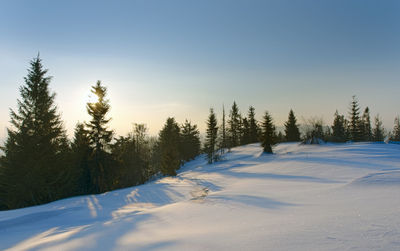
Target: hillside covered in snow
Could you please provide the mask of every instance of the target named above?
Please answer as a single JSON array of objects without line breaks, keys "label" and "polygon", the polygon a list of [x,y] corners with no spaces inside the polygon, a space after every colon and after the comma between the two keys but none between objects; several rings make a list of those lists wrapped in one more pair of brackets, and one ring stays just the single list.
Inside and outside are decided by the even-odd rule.
[{"label": "hillside covered in snow", "polygon": [[363,143],[357,144],[330,144],[317,146],[290,144],[277,145],[274,155],[262,154],[262,148],[257,144],[234,148],[220,162],[210,165],[201,157],[184,165],[176,177],[167,177],[142,185],[98,195],[76,197],[58,201],[45,205],[9,211],[0,212],[0,250],[400,250],[400,145]]}]

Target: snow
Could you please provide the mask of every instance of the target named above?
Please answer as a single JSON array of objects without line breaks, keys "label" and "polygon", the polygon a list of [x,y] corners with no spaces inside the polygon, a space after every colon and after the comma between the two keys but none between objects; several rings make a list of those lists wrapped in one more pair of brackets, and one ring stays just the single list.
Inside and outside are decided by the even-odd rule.
[{"label": "snow", "polygon": [[225,156],[223,161],[208,166],[203,158],[187,163],[175,177],[167,177],[143,185],[102,194],[70,198],[39,206],[9,211],[0,212],[0,250],[400,250],[400,145],[363,143],[311,145],[287,144],[278,144],[273,155],[263,154],[260,146],[256,144],[235,148]]}]

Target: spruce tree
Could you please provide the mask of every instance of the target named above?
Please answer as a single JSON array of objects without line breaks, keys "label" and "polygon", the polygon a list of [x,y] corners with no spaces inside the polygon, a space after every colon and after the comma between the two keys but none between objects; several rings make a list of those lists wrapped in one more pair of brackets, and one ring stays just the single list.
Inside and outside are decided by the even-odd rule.
[{"label": "spruce tree", "polygon": [[180,168],[181,162],[181,151],[180,153],[181,146],[180,129],[174,118],[170,116],[167,120],[162,130],[160,131],[159,136],[160,165],[161,171],[164,175],[169,175],[176,176],[176,171]]},{"label": "spruce tree", "polygon": [[384,129],[382,125],[382,122],[378,114],[375,118],[375,126],[373,130],[373,140],[376,141],[383,141],[385,137]]},{"label": "spruce tree", "polygon": [[223,104],[223,109],[222,124],[221,147],[220,145],[221,153],[222,154],[223,154],[228,145],[227,143],[226,130],[225,112],[225,110],[224,106]]},{"label": "spruce tree", "polygon": [[242,121],[241,138],[240,143],[241,141],[241,145],[245,145],[250,143],[251,142],[250,137],[250,125],[247,119],[248,118],[243,118]]},{"label": "spruce tree", "polygon": [[268,112],[267,110],[263,118],[262,129],[262,146],[263,148],[265,153],[273,153],[272,148],[272,147],[276,142],[276,137],[275,126],[274,126],[272,118]]},{"label": "spruce tree", "polygon": [[189,161],[194,159],[200,152],[200,133],[197,127],[197,125],[192,125],[187,119],[184,124],[181,127],[181,147],[182,159],[185,161]]},{"label": "spruce tree", "polygon": [[292,109],[291,109],[288,116],[288,120],[285,124],[285,135],[286,141],[291,142],[295,142],[300,141],[300,134],[299,129],[296,123],[297,123],[297,121]]},{"label": "spruce tree", "polygon": [[334,117],[334,120],[332,128],[332,140],[335,142],[345,142],[346,140],[346,130],[345,119],[343,115],[339,115],[338,111],[336,110]]},{"label": "spruce tree", "polygon": [[391,140],[396,141],[400,141],[400,117],[398,116],[397,116],[394,121],[394,126]]},{"label": "spruce tree", "polygon": [[255,109],[252,105],[251,107],[250,105],[248,113],[249,132],[249,143],[254,143],[259,142],[259,130],[260,130],[257,122],[255,118]]},{"label": "spruce tree", "polygon": [[49,86],[51,79],[47,74],[48,70],[44,69],[40,58],[38,56],[30,62],[30,66],[24,85],[20,87],[21,100],[19,98],[17,111],[11,110],[11,120],[12,128],[7,129],[8,136],[5,145],[2,149],[5,154],[1,160],[2,171],[0,175],[0,197],[5,205],[10,209],[45,203],[69,195],[70,188],[66,186],[70,171],[67,161],[68,143],[60,116],[54,103],[55,93],[51,93]]},{"label": "spruce tree", "polygon": [[359,141],[362,140],[361,128],[362,122],[361,124],[360,113],[360,108],[356,96],[352,96],[352,101],[350,105],[349,118],[349,129],[351,140],[355,141]]},{"label": "spruce tree", "polygon": [[85,125],[81,123],[78,123],[75,128],[74,137],[71,146],[72,153],[73,159],[72,163],[76,168],[76,189],[78,194],[86,194],[90,192],[91,183],[90,168],[89,164],[90,162],[90,158],[92,154],[92,150],[90,146],[90,140],[88,132],[85,128]]},{"label": "spruce tree", "polygon": [[112,172],[110,164],[111,159],[108,151],[110,148],[110,144],[113,135],[113,131],[108,129],[108,124],[111,119],[106,117],[110,109],[109,101],[106,97],[107,93],[107,88],[102,85],[101,81],[97,81],[96,85],[92,87],[91,91],[97,98],[97,102],[91,103],[87,103],[87,113],[91,116],[91,120],[86,124],[90,142],[93,152],[91,170],[91,180],[92,191],[96,193],[104,192],[110,188],[110,175],[106,175]]},{"label": "spruce tree", "polygon": [[210,114],[207,121],[206,139],[205,144],[205,148],[204,150],[206,154],[208,163],[210,164],[218,160],[218,156],[216,147],[217,143],[217,135],[218,131],[217,122],[216,116],[212,108],[210,110]]},{"label": "spruce tree", "polygon": [[367,141],[371,141],[372,137],[372,131],[370,117],[369,109],[370,108],[366,107],[363,114],[362,119],[362,126],[363,140]]},{"label": "spruce tree", "polygon": [[234,102],[231,109],[228,122],[229,126],[228,132],[229,134],[229,147],[235,147],[239,145],[240,135],[240,121],[241,117],[239,111],[239,109],[236,103],[237,102]]}]

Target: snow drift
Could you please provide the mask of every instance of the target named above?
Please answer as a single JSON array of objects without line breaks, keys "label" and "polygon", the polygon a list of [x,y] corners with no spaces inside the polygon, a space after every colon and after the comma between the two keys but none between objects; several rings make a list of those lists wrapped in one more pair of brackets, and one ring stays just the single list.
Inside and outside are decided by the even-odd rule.
[{"label": "snow drift", "polygon": [[275,149],[276,155],[262,154],[262,148],[257,144],[236,148],[226,155],[223,161],[208,166],[203,157],[186,164],[175,177],[167,177],[139,186],[96,195],[76,197],[62,200],[45,205],[9,211],[0,212],[0,250],[245,250],[400,250],[400,145],[390,144],[335,144],[316,145],[280,144]]}]

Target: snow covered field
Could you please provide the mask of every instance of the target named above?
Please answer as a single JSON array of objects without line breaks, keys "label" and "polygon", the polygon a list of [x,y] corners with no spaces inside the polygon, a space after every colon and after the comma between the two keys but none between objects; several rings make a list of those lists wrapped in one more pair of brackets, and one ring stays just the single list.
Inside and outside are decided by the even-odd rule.
[{"label": "snow covered field", "polygon": [[40,206],[4,212],[0,212],[0,250],[400,250],[400,145],[388,144],[350,144],[311,146],[292,144],[281,144],[276,147],[274,155],[264,155],[259,145],[255,144],[233,149],[231,153],[225,155],[225,160],[210,166],[201,158],[184,165],[177,177],[169,177],[143,185],[98,195],[71,198]]}]

